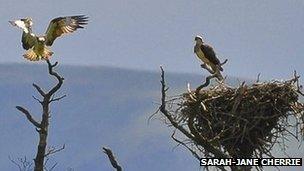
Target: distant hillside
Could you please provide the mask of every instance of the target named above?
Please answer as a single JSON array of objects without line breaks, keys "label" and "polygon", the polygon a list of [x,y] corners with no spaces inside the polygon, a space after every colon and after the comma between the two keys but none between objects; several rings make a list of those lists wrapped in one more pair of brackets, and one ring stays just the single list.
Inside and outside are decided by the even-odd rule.
[{"label": "distant hillside", "polygon": [[[160,120],[154,120],[148,125],[147,118],[154,112],[158,105],[160,84],[159,73],[104,67],[59,66],[58,70],[66,78],[61,94],[67,94],[67,98],[53,104],[49,139],[50,145],[59,146],[66,143],[66,149],[55,155],[52,161],[58,162],[57,170],[61,171],[71,167],[76,171],[99,170],[112,170],[107,160],[101,151],[101,146],[105,145],[112,148],[125,170],[134,171],[153,171],[157,170],[164,171],[173,171],[199,170],[199,163],[192,158],[191,154],[182,148],[172,149],[175,144],[170,138],[171,132]],[[34,95],[39,97],[30,84],[34,82],[45,88],[52,84],[47,74],[46,65],[25,65],[19,64],[5,65],[1,64],[0,69],[0,146],[0,170],[13,171],[18,169],[8,160],[8,156],[16,157],[23,156],[33,157],[36,152],[37,135],[34,129],[14,107],[16,105],[23,105],[38,117],[41,108],[31,96]],[[166,77],[169,85],[171,94],[185,92],[187,82],[190,82],[192,87],[197,86],[203,78],[201,75],[167,73]],[[239,82],[232,78],[229,83],[234,84]]]}]

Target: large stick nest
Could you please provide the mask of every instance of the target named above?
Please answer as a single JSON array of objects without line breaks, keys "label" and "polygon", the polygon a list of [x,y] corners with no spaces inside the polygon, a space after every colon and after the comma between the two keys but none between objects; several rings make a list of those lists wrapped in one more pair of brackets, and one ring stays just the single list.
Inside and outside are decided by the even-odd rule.
[{"label": "large stick nest", "polygon": [[[298,140],[300,140],[299,135],[303,134],[304,110],[304,105],[299,100],[299,95],[303,93],[299,92],[298,77],[287,81],[275,81],[264,83],[257,83],[250,85],[242,84],[236,88],[223,84],[204,89],[197,92],[190,91],[177,98],[172,99],[171,108],[174,112],[174,118],[179,120],[179,125],[188,125],[190,118],[193,122],[193,125],[201,137],[207,140],[213,145],[227,153],[232,157],[262,157],[262,155],[272,156],[270,151],[275,143],[282,143],[287,134],[291,135]],[[177,107],[172,107],[177,103]],[[199,147],[199,143],[194,145]],[[205,149],[205,153],[209,151]]]}]

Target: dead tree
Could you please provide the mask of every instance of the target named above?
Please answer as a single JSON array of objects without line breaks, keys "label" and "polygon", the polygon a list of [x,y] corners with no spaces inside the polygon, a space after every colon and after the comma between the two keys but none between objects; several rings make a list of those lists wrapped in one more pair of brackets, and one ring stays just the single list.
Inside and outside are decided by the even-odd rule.
[{"label": "dead tree", "polygon": [[[222,82],[207,88],[210,84],[210,80],[216,77],[215,73],[207,77],[205,82],[192,91],[188,86],[188,92],[186,92],[171,98],[167,96],[168,88],[165,81],[165,72],[161,66],[161,103],[158,110],[162,113],[168,125],[173,126],[175,130],[171,137],[175,141],[190,151],[195,158],[199,160],[204,157],[211,158],[260,158],[263,156],[274,157],[271,152],[275,144],[279,144],[285,148],[284,140],[288,134],[300,142],[304,132],[304,104],[299,101],[299,96],[303,95],[299,82],[299,76],[295,73],[292,79],[285,81],[257,82],[251,85],[246,85],[243,83],[238,87],[234,88]],[[249,166],[243,167],[229,166],[231,171],[249,171],[253,168]],[[187,138],[183,141],[176,137],[176,132]],[[217,169],[225,171],[228,167],[218,166]],[[290,117],[294,117],[295,123],[290,123]],[[256,167],[257,170],[262,170],[262,167]],[[290,129],[297,130],[291,133]]]},{"label": "dead tree", "polygon": [[[57,84],[52,87],[49,91],[44,91],[41,87],[34,83],[33,82],[33,86],[41,96],[42,98],[43,99],[36,98],[34,95],[33,97],[42,107],[41,120],[40,122],[34,118],[34,115],[25,108],[21,106],[16,106],[17,109],[23,114],[24,114],[27,119],[36,129],[39,135],[39,140],[36,157],[35,156],[34,162],[35,166],[34,167],[34,171],[42,171],[45,169],[45,165],[46,159],[47,157],[64,149],[65,148],[64,144],[61,148],[55,148],[53,147],[47,148],[47,141],[49,124],[50,112],[50,104],[53,102],[58,101],[65,97],[66,95],[61,96],[59,97],[55,97],[56,92],[60,89],[63,83],[64,79],[53,69],[57,66],[58,62],[51,64],[49,60],[46,60],[48,67],[48,74],[49,74],[55,78],[57,82]],[[57,165],[55,163],[55,165],[51,167],[51,169]]]}]

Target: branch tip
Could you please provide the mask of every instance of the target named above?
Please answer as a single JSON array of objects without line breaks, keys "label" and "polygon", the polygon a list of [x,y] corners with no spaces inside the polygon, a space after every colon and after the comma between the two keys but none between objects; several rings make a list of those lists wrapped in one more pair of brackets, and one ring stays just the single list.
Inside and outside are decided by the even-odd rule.
[{"label": "branch tip", "polygon": [[107,155],[112,166],[114,168],[118,171],[122,171],[122,168],[118,163],[116,159],[113,154],[113,153],[110,148],[103,147],[103,149],[102,147],[104,153]]},{"label": "branch tip", "polygon": [[29,112],[29,111],[24,108],[20,106],[16,106],[17,111],[18,110],[25,115],[29,122],[33,124],[36,128],[41,128],[41,124],[36,121]]}]

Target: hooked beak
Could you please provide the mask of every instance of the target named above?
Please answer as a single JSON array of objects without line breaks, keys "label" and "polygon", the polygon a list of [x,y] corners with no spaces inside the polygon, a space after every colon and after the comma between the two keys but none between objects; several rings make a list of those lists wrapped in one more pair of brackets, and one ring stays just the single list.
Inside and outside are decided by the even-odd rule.
[{"label": "hooked beak", "polygon": [[14,26],[16,26],[16,25],[15,21],[9,21],[10,24]]}]

